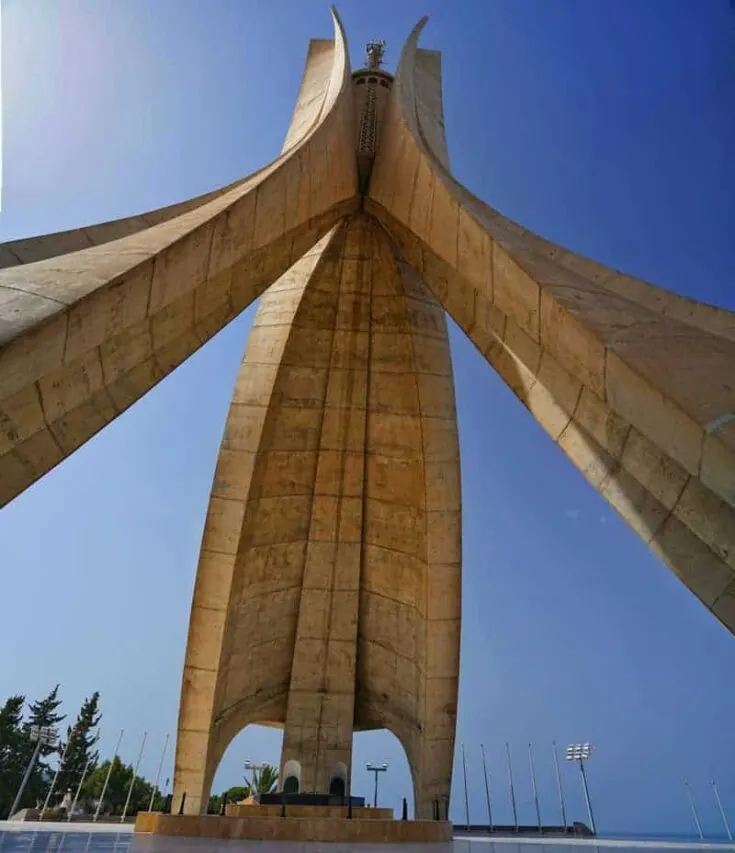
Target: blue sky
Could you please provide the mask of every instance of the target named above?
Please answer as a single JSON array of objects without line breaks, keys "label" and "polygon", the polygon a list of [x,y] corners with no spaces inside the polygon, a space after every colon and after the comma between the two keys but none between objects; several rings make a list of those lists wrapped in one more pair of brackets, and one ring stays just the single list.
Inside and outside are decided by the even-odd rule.
[{"label": "blue sky", "polygon": [[[534,741],[543,820],[559,820],[549,742],[593,741],[588,778],[601,831],[693,831],[682,780],[690,779],[708,834],[721,831],[708,785],[714,777],[735,820],[735,678],[735,641],[655,558],[573,468],[457,330],[451,329],[463,460],[464,555],[463,644],[458,739],[467,745],[471,820],[485,820],[479,744],[485,742],[497,820],[511,820],[502,742],[512,742],[521,819],[533,820],[526,744]],[[564,245],[681,293],[733,309],[735,190],[735,10],[728,0],[499,0],[486,2],[346,0],[340,6],[356,68],[367,39],[387,38],[390,68],[411,26],[425,13],[431,17],[422,45],[443,50],[446,119],[451,162],[458,177],[499,210]],[[136,213],[213,189],[261,166],[277,153],[289,120],[309,37],[330,36],[328,6],[320,0],[3,0],[3,191],[0,239],[12,239]],[[69,714],[95,689],[102,691],[103,749],[111,750],[123,726],[123,758],[133,762],[144,730],[150,745],[141,769],[152,777],[166,732],[174,732],[190,599],[208,492],[235,373],[252,316],[251,309],[110,427],[0,513],[3,577],[0,634],[0,699],[13,692],[42,695],[59,680]],[[396,807],[410,793],[406,761],[394,738],[377,732],[356,738],[354,790],[370,794],[371,783],[361,766],[366,759],[390,761],[380,800]],[[237,783],[243,759],[278,761],[279,733],[248,729],[233,743],[220,768],[216,787]],[[571,817],[585,817],[577,772],[563,766]],[[453,817],[464,820],[460,761],[456,763]]]}]

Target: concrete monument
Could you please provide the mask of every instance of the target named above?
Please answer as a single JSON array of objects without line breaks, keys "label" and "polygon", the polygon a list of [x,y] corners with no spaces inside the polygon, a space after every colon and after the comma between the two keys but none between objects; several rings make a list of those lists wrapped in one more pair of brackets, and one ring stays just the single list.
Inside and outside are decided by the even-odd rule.
[{"label": "concrete monument", "polygon": [[452,178],[443,128],[440,54],[416,46],[423,22],[410,34],[394,77],[381,69],[381,44],[370,45],[367,67],[351,73],[343,29],[334,14],[334,39],[311,41],[297,103],[282,152],[269,166],[222,190],[141,216],[2,245],[0,259],[0,501],[8,502],[116,417],[260,296],[260,305],[234,391],[209,504],[191,615],[176,748],[175,808],[185,790],[187,814],[205,807],[215,769],[230,740],[248,723],[264,722],[285,728],[280,777],[288,790],[348,793],[353,730],[387,727],[401,740],[412,768],[417,816],[426,817],[450,792],[457,695],[460,615],[460,488],[455,403],[444,312],[452,317],[571,461],[726,627],[735,628],[735,316],[616,272],[536,236],[486,205]]}]

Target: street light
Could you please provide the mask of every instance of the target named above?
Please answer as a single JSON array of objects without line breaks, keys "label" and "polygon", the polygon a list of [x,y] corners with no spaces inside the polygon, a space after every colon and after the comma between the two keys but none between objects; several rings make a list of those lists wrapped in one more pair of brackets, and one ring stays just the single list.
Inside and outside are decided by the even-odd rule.
[{"label": "street light", "polygon": [[51,785],[48,791],[40,813],[39,820],[43,821],[46,812],[48,807],[59,776],[65,762],[67,753],[70,745],[76,733],[76,726],[69,729],[69,735],[60,759],[54,774]]},{"label": "street light", "polygon": [[258,771],[262,771],[266,766],[266,762],[255,762],[251,760],[246,760],[243,765],[243,766],[246,771],[252,771],[252,784],[245,775],[245,779],[250,789],[250,795],[252,796],[259,792],[257,791],[258,781]]},{"label": "street light", "polygon": [[17,810],[41,749],[45,745],[54,743],[57,738],[57,731],[53,727],[33,725],[29,729],[29,734],[31,742],[36,742],[36,745],[8,816],[9,820]]},{"label": "street light", "polygon": [[375,773],[374,794],[374,807],[377,808],[378,796],[378,773],[387,771],[389,764],[385,762],[381,764],[377,764],[369,762],[365,765],[367,771]]},{"label": "street light", "polygon": [[592,746],[590,743],[574,744],[567,746],[565,757],[567,761],[579,761],[585,799],[587,807],[591,831],[596,835],[596,829],[594,821],[589,793],[584,765],[584,761],[590,758],[592,750]]}]

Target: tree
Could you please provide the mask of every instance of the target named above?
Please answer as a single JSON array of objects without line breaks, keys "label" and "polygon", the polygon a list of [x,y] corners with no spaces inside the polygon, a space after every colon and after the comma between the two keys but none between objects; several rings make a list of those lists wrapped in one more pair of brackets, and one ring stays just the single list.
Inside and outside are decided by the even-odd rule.
[{"label": "tree", "polygon": [[[112,770],[101,811],[104,814],[121,815],[126,801],[134,771],[132,766],[124,764],[116,755],[112,762]],[[100,798],[106,777],[111,764],[108,759],[98,766],[87,778],[83,787],[83,795],[85,800],[96,803]],[[136,776],[127,814],[132,816],[138,812],[147,810],[153,786],[140,776]],[[160,796],[160,791],[155,793]]]},{"label": "tree", "polygon": [[250,796],[250,789],[246,786],[233,786],[223,793],[227,798],[227,802],[231,802],[235,803],[243,800]]},{"label": "tree", "polygon": [[[58,696],[59,687],[58,683],[45,698],[31,703],[28,718],[22,727],[24,744],[23,755],[23,762],[24,768],[32,757],[36,744],[31,738],[31,726],[56,728],[65,719],[65,715],[57,712],[61,702]],[[53,776],[48,764],[44,759],[58,751],[56,745],[52,743],[43,743],[39,751],[38,758],[20,804],[20,808],[32,807],[44,798]]]},{"label": "tree", "polygon": [[25,697],[20,695],[9,697],[0,710],[0,819],[6,819],[23,776],[25,768],[23,762],[25,754],[25,741],[22,729],[22,717]]},{"label": "tree", "polygon": [[56,791],[60,800],[66,790],[72,790],[75,794],[86,768],[88,773],[93,771],[97,764],[99,754],[95,747],[98,736],[96,729],[101,718],[99,707],[99,692],[94,692],[91,697],[85,699],[74,726],[67,728],[66,741],[59,744],[58,751],[65,758],[57,782]]},{"label": "tree", "polygon": [[249,786],[233,786],[222,793],[218,795],[211,795],[209,800],[208,809],[208,814],[219,814],[223,797],[226,798],[226,803],[236,803],[241,801],[250,796],[250,790]]}]

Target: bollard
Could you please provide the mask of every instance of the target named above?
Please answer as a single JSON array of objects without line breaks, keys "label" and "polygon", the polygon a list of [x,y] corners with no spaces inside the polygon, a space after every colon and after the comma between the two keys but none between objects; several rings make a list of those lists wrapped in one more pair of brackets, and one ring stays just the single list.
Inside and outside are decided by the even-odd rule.
[{"label": "bollard", "polygon": [[440,821],[440,811],[439,802],[437,798],[432,801],[432,813],[434,821]]},{"label": "bollard", "polygon": [[171,814],[172,802],[172,794],[169,793],[165,799],[163,811],[167,814]]},{"label": "bollard", "polygon": [[184,808],[187,794],[185,790],[182,795],[182,797],[178,813],[180,816],[184,814]]},{"label": "bollard", "polygon": [[287,817],[286,816],[286,795],[284,792],[282,799],[280,816],[283,818]]},{"label": "bollard", "polygon": [[352,807],[352,799],[351,794],[348,798],[348,811],[347,815],[348,819],[352,819],[353,818]]},{"label": "bollard", "polygon": [[404,797],[402,801],[402,818],[403,822],[408,820],[407,805],[407,799]]},{"label": "bollard", "polygon": [[445,796],[445,820],[449,821],[449,798]]},{"label": "bollard", "polygon": [[226,816],[227,795],[226,791],[222,793],[222,798],[219,813],[220,816]]}]

